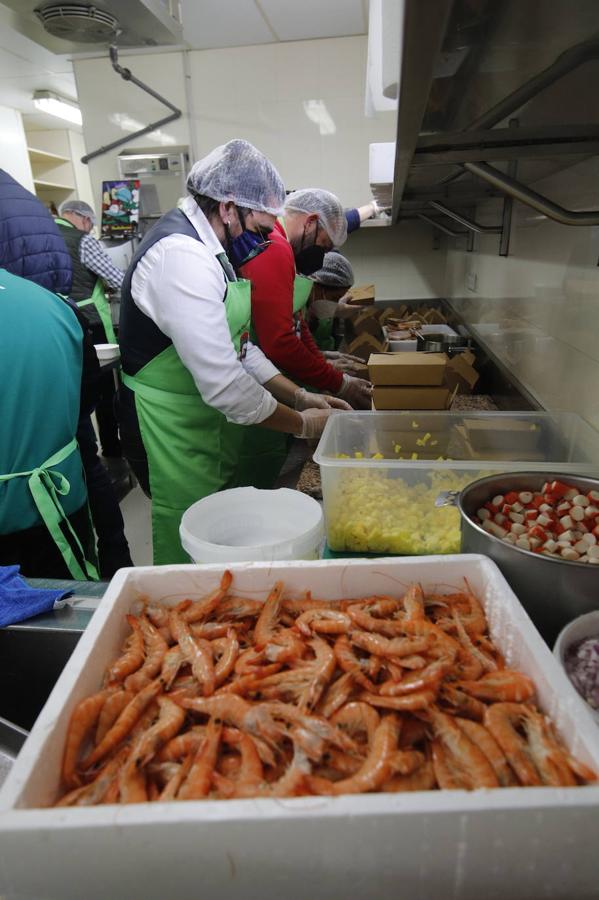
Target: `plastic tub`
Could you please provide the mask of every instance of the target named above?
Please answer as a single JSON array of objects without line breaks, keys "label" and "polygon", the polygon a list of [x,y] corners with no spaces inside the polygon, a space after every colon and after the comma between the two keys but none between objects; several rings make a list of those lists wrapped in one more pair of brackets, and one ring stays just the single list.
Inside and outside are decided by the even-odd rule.
[{"label": "plastic tub", "polygon": [[[510,413],[492,412],[349,412],[329,418],[314,457],[321,469],[327,542],[331,550],[400,554],[452,553],[460,551],[460,517],[456,508],[435,509],[435,500],[441,491],[461,489],[481,477],[501,472],[531,470],[594,475],[599,463],[599,434],[576,414],[535,412]],[[510,433],[509,450],[505,449],[506,435]]]},{"label": "plastic tub", "polygon": [[244,487],[215,493],[193,504],[182,516],[180,534],[182,545],[193,561],[200,563],[224,563],[240,561],[258,561],[318,559],[324,532],[322,508],[317,501],[297,491],[285,488],[270,491]]},{"label": "plastic tub", "polygon": [[[570,646],[589,637],[599,636],[599,610],[595,610],[574,619],[563,628],[558,636],[554,646],[553,652],[565,672],[565,656]],[[586,705],[595,721],[599,726],[599,710]],[[574,685],[570,681],[571,689],[578,697],[580,695]]]}]

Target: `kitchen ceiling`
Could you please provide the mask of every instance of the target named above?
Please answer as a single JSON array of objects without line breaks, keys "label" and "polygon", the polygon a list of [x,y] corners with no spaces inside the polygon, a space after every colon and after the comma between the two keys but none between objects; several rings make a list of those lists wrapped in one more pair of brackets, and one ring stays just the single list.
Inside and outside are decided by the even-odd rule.
[{"label": "kitchen ceiling", "polygon": [[[183,25],[184,47],[202,50],[311,39],[342,37],[368,33],[368,0],[180,0]],[[60,120],[36,111],[31,100],[35,89],[52,90],[67,97],[76,99],[76,87],[71,64],[72,48],[66,41],[64,53],[57,52],[62,42],[44,32],[34,13],[35,7],[40,5],[40,0],[4,0],[0,5],[0,104],[20,110],[24,114],[27,127],[32,129],[65,127]],[[85,55],[107,54],[107,46],[87,44]],[[94,0],[96,6],[102,8],[107,0]],[[152,48],[144,47],[140,52],[152,52]],[[125,6],[129,0],[119,0]],[[156,53],[166,49],[158,47]]]}]

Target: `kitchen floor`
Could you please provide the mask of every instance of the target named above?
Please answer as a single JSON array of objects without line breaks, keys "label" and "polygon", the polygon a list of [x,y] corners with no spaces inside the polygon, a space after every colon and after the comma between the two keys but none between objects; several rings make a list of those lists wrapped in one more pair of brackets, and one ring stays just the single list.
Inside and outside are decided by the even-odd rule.
[{"label": "kitchen floor", "polygon": [[120,505],[125,524],[125,533],[128,541],[133,562],[137,566],[152,565],[151,506],[150,500],[145,496],[138,483],[135,488],[128,493]]}]

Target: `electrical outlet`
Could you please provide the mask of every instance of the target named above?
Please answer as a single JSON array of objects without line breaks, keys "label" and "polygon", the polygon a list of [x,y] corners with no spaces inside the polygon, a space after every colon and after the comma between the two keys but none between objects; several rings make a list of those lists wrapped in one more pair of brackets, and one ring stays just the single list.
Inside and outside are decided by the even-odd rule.
[{"label": "electrical outlet", "polygon": [[476,292],[477,288],[477,274],[471,271],[466,274],[465,282],[467,290],[472,292]]}]

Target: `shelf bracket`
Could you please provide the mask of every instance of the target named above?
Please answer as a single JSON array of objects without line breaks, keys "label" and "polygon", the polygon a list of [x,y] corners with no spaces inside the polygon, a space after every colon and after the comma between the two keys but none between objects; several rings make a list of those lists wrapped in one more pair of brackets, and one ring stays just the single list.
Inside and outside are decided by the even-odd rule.
[{"label": "shelf bracket", "polygon": [[118,48],[112,44],[109,49],[111,63],[114,70],[126,81],[130,81],[173,111],[169,115],[146,126],[126,136],[101,147],[83,156],[80,161],[85,164],[91,160],[111,150],[128,143],[137,138],[181,117],[182,111],[133,75],[129,69],[121,66],[118,61]]},{"label": "shelf bracket", "polygon": [[451,237],[459,238],[467,235],[467,247],[468,253],[472,251],[474,246],[473,239],[473,231],[456,231],[441,223],[439,221],[424,213],[418,213],[416,217],[422,220],[433,226],[434,229],[443,233]]},{"label": "shelf bracket", "polygon": [[599,210],[575,211],[564,208],[548,198],[532,189],[516,179],[485,163],[473,163],[467,162],[462,165],[464,169],[477,176],[509,196],[536,210],[551,219],[561,224],[572,226],[588,226],[599,225]]}]

